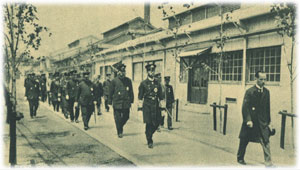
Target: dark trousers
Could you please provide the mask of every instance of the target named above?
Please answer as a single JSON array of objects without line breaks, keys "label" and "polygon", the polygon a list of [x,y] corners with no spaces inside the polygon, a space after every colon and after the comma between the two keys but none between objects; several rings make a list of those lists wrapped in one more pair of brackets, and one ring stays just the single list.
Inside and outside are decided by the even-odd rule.
[{"label": "dark trousers", "polygon": [[[259,142],[261,145],[263,149],[264,154],[265,164],[268,165],[272,164],[271,161],[271,157],[270,146],[269,142],[267,143],[264,142],[262,138],[261,139],[260,137]],[[249,140],[248,139],[240,138],[240,141],[237,155],[237,159],[240,160],[244,160],[245,152],[246,152],[246,148],[249,142]]]},{"label": "dark trousers", "polygon": [[78,120],[79,115],[80,111],[80,107],[78,106],[76,107],[75,108],[75,121]]},{"label": "dark trousers", "polygon": [[28,100],[29,102],[30,115],[31,117],[36,116],[36,113],[39,105],[38,101],[39,103],[38,99],[30,99]]},{"label": "dark trousers", "polygon": [[83,119],[84,127],[89,127],[88,124],[91,116],[94,110],[94,106],[93,104],[91,105],[81,105],[82,119]]},{"label": "dark trousers", "polygon": [[59,112],[59,108],[60,102],[58,101],[52,101],[52,103],[54,111],[55,111]]},{"label": "dark trousers", "polygon": [[47,92],[48,96],[48,104],[51,105],[52,103],[51,95],[49,91]]},{"label": "dark trousers", "polygon": [[129,117],[129,108],[127,109],[114,109],[114,116],[117,132],[117,134],[122,134],[123,132],[123,128],[127,121],[128,121]]},{"label": "dark trousers", "polygon": [[41,97],[41,101],[44,102],[46,101],[47,97],[47,92],[46,91],[42,91]]},{"label": "dark trousers", "polygon": [[108,112],[109,111],[108,98],[108,96],[106,96],[104,97],[105,103],[104,101],[105,107],[105,108]]},{"label": "dark trousers", "polygon": [[168,107],[166,108],[167,110],[167,114],[168,114],[167,118],[167,122],[168,128],[172,127],[172,116],[171,118],[172,114],[172,107]]},{"label": "dark trousers", "polygon": [[145,133],[146,135],[147,143],[150,144],[150,143],[153,144],[153,142],[152,137],[155,132],[157,129],[159,125],[160,124],[154,125],[151,123],[146,123],[146,129]]},{"label": "dark trousers", "polygon": [[98,114],[101,114],[101,100],[97,101],[97,108]]},{"label": "dark trousers", "polygon": [[73,98],[69,98],[68,103],[68,111],[70,115],[70,118],[73,122],[74,118],[74,105],[75,99]]}]

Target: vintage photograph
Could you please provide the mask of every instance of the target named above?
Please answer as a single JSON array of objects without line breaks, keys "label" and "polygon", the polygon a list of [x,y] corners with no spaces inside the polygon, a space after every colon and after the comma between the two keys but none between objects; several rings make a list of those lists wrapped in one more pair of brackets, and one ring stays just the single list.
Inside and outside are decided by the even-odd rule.
[{"label": "vintage photograph", "polygon": [[57,167],[116,167],[121,168],[166,167],[271,168],[297,168],[297,92],[297,43],[296,24],[297,4],[288,1],[263,3],[196,1],[187,1],[175,2],[171,1],[153,1],[113,2],[97,1],[90,3],[79,1],[74,2],[8,1],[2,3],[3,30],[2,43],[3,64],[2,117],[2,167],[32,168]]}]

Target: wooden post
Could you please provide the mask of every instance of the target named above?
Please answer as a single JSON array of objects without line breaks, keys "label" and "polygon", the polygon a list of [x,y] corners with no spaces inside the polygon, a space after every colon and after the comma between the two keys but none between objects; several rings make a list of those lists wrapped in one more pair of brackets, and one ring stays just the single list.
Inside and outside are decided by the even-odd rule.
[{"label": "wooden post", "polygon": [[284,148],[284,142],[285,130],[286,116],[287,115],[282,114],[281,127],[281,133],[280,142],[280,146],[283,150]]},{"label": "wooden post", "polygon": [[16,113],[13,108],[13,110],[8,114],[11,114],[10,119],[10,142],[9,159],[9,163],[10,163],[12,167],[17,164],[16,158],[17,154],[16,149]]},{"label": "wooden post", "polygon": [[213,127],[216,132],[217,125],[216,127],[216,125],[217,121],[216,123],[216,102],[214,102],[213,105],[214,105],[213,108]]},{"label": "wooden post", "polygon": [[228,106],[229,105],[225,104],[224,111],[224,117],[223,130],[223,135],[226,135],[226,130],[227,116],[227,112]]},{"label": "wooden post", "polygon": [[178,111],[179,99],[176,99],[176,122],[178,122]]}]

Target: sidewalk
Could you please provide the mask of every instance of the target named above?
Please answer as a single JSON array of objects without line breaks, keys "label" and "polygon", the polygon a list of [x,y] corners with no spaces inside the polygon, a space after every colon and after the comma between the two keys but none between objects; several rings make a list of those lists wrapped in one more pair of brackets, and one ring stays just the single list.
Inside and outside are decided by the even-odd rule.
[{"label": "sidewalk", "polygon": [[[148,149],[145,134],[145,125],[142,121],[142,112],[138,112],[133,108],[130,114],[130,118],[124,128],[124,138],[118,138],[116,132],[112,109],[109,113],[102,110],[102,116],[96,116],[96,125],[93,114],[89,123],[90,128],[87,132],[83,130],[83,123],[71,123],[69,119],[65,120],[101,142],[132,162],[139,166],[216,166],[235,166],[242,167],[236,161],[236,154],[239,140],[238,135],[240,128],[240,122],[233,119],[228,118],[228,126],[226,135],[212,130],[212,116],[209,112],[204,114],[198,113],[192,113],[181,110],[179,122],[173,122],[174,131],[170,131],[165,128],[160,132],[155,132],[153,137],[154,145],[153,149]],[[277,166],[294,166],[296,161],[294,151],[290,149],[284,150],[280,149],[277,141],[279,136],[278,130],[276,136],[271,138],[271,149],[273,162]],[[257,167],[264,167],[263,162],[263,153],[260,144],[249,143],[245,159],[248,164]],[[53,110],[47,103],[41,103],[41,107],[47,107]],[[52,112],[64,119],[64,115],[59,112]]]}]

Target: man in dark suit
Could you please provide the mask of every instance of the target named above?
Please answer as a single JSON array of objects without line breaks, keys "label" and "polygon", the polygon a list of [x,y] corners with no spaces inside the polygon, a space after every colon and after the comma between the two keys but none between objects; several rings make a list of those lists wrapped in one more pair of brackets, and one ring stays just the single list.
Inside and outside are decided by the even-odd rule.
[{"label": "man in dark suit", "polygon": [[47,97],[47,84],[46,84],[47,82],[45,73],[42,73],[40,79],[40,83],[41,97],[41,101],[44,102],[46,101]]},{"label": "man in dark suit", "polygon": [[109,94],[109,91],[111,80],[110,81],[111,76],[110,78],[111,74],[109,73],[106,74],[106,79],[103,84],[103,88],[104,102],[106,111],[109,112],[108,98]]},{"label": "man in dark suit", "polygon": [[102,114],[101,111],[101,101],[103,94],[103,87],[101,81],[101,77],[99,74],[96,79],[94,85],[95,83],[95,95],[97,103],[97,109],[98,113],[96,114],[100,115]]},{"label": "man in dark suit", "polygon": [[173,130],[172,125],[172,107],[175,100],[174,99],[173,87],[170,85],[169,84],[170,80],[170,76],[165,76],[165,81],[164,92],[166,103],[166,107],[165,107],[168,114],[167,118],[167,122],[168,128],[169,130]]},{"label": "man in dark suit", "polygon": [[67,108],[70,115],[71,122],[74,122],[74,104],[77,91],[77,85],[75,79],[76,70],[72,70],[69,72],[70,78],[67,82],[66,91],[65,90],[66,94],[66,98],[65,96],[67,102],[68,102]]},{"label": "man in dark suit", "polygon": [[77,94],[75,100],[74,106],[77,107],[78,105],[78,103],[81,107],[82,118],[83,120],[84,126],[84,130],[88,130],[89,128],[88,124],[91,116],[94,110],[94,105],[96,105],[96,102],[94,88],[95,88],[93,83],[89,80],[89,76],[90,72],[88,71],[84,71],[86,72],[83,72],[84,79],[79,83]]},{"label": "man in dark suit", "polygon": [[145,131],[147,142],[149,148],[153,148],[153,142],[152,137],[154,133],[157,129],[161,121],[160,107],[161,105],[160,101],[163,99],[163,95],[162,90],[160,83],[156,80],[154,78],[156,65],[154,64],[147,64],[146,67],[148,76],[145,80],[141,82],[139,86],[138,99],[139,99],[138,108],[142,108],[143,112],[143,120],[145,124],[146,122],[146,131]]},{"label": "man in dark suit", "polygon": [[114,112],[114,116],[117,132],[118,137],[121,138],[123,137],[123,128],[129,118],[130,107],[134,100],[134,97],[131,80],[127,77],[126,76],[126,69],[125,71],[126,66],[120,62],[118,62],[112,66],[114,69],[117,75],[111,82],[109,90],[110,90],[110,92],[108,98],[108,104],[113,106]]},{"label": "man in dark suit", "polygon": [[27,81],[26,85],[25,89],[26,87],[25,95],[29,103],[30,114],[31,118],[32,118],[36,117],[36,113],[39,105],[40,92],[39,83],[36,77],[35,78],[35,73],[31,73],[30,79]]},{"label": "man in dark suit", "polygon": [[59,72],[55,72],[54,76],[53,74],[54,80],[51,82],[50,91],[52,101],[53,109],[58,112],[59,111],[59,107],[61,99],[61,92],[60,81]]},{"label": "man in dark suit", "polygon": [[262,146],[264,154],[265,164],[267,166],[272,166],[269,138],[270,136],[270,131],[269,126],[271,121],[270,112],[270,94],[268,89],[264,87],[265,82],[266,78],[266,74],[260,71],[255,74],[256,80],[256,85],[248,89],[245,94],[242,107],[242,111],[243,121],[241,129],[239,136],[240,140],[237,156],[238,163],[245,165],[244,157],[246,150],[246,148],[249,142],[253,142],[260,143]]},{"label": "man in dark suit", "polygon": [[[78,91],[79,85],[82,80],[81,73],[77,73],[76,76],[76,78],[74,80],[76,84],[76,91],[75,98],[76,98]],[[75,118],[74,118],[76,123],[79,123],[78,116],[79,118],[80,108],[78,104],[75,108]]]}]

